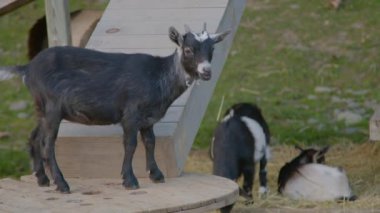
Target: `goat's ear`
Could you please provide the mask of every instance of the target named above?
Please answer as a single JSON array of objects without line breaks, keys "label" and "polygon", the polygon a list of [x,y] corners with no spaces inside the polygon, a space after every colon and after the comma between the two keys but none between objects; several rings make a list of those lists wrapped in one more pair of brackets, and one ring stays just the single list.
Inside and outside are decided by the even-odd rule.
[{"label": "goat's ear", "polygon": [[326,154],[329,149],[329,146],[327,146],[323,147],[323,148],[318,151],[320,152],[318,152],[320,156],[322,156]]},{"label": "goat's ear", "polygon": [[181,47],[183,43],[183,37],[174,27],[170,27],[169,30],[169,38],[175,43],[179,46]]},{"label": "goat's ear", "polygon": [[329,146],[327,146],[323,148],[319,150],[319,151],[315,153],[314,158],[316,162],[320,163],[324,163],[325,159],[324,158],[327,151],[329,150]]},{"label": "goat's ear", "polygon": [[303,152],[305,150],[303,148],[298,145],[295,145],[294,148],[300,150],[298,151]]},{"label": "goat's ear", "polygon": [[215,43],[221,42],[231,31],[229,30],[226,31],[221,33],[211,34],[209,36],[214,42]]}]

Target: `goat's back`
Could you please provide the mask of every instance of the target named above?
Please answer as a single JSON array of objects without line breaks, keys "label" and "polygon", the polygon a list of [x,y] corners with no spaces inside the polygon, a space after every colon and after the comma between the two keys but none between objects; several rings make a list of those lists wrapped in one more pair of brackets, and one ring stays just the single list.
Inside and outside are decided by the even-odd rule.
[{"label": "goat's back", "polygon": [[322,201],[338,199],[344,198],[348,198],[352,197],[352,192],[345,171],[340,168],[327,166],[322,164],[311,163],[303,165],[295,171],[286,183],[282,191],[282,194],[289,197],[293,199],[302,199],[316,201]]},{"label": "goat's back", "polygon": [[[129,106],[132,115],[138,119],[142,126],[149,126],[162,118],[171,102],[182,92],[173,91],[173,83],[169,81],[175,78],[170,75],[170,57],[157,57],[145,54],[106,53],[82,48],[70,47],[55,47],[44,50],[39,54],[26,66],[25,83],[34,97],[38,109],[44,109],[47,101],[54,103],[56,108],[61,109],[64,119],[80,123],[101,125],[105,124],[118,123]],[[142,106],[145,110],[136,115],[136,110]],[[163,76],[169,76],[164,83],[160,81]]]},{"label": "goat's back", "polygon": [[48,76],[53,79],[52,75],[73,75],[74,78],[79,76],[91,78],[97,77],[101,78],[105,75],[119,77],[124,74],[126,78],[131,75],[139,76],[143,74],[146,79],[150,75],[159,74],[163,65],[165,64],[161,57],[157,57],[146,54],[134,54],[112,53],[107,53],[88,49],[66,46],[64,47],[53,47],[44,50],[33,59],[28,65],[28,71],[33,75]]}]

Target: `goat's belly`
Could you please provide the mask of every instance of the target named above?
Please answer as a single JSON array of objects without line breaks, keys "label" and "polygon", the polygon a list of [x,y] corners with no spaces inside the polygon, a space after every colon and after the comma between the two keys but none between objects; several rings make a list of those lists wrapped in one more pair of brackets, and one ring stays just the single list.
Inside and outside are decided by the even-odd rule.
[{"label": "goat's belly", "polygon": [[68,114],[66,110],[66,114],[64,115],[64,119],[74,122],[89,125],[106,125],[118,123],[120,122],[120,115],[119,115],[113,110],[100,110],[92,109],[94,110],[80,111],[76,110],[74,111],[70,111]]},{"label": "goat's belly", "polygon": [[308,164],[300,168],[296,174],[291,178],[287,182],[282,193],[287,196],[293,199],[302,199],[316,201],[323,201],[332,200],[344,197],[349,197],[352,195],[350,187],[348,181],[348,179],[344,172],[339,170],[338,168],[330,167],[324,165],[318,164]]}]

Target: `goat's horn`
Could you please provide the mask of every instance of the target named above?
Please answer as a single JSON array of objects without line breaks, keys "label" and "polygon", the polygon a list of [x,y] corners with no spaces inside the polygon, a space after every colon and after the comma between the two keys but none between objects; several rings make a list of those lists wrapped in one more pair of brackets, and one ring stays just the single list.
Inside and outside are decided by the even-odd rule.
[{"label": "goat's horn", "polygon": [[207,26],[206,22],[204,22],[203,27],[203,32],[207,32],[207,28],[206,30]]},{"label": "goat's horn", "polygon": [[185,27],[185,31],[186,33],[190,33],[191,31],[190,27],[186,24],[183,26]]}]

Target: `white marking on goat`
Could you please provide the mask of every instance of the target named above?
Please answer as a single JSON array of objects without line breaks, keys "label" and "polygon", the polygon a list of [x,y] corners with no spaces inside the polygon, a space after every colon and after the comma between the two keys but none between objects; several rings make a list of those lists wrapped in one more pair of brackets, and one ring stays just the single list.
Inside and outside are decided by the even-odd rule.
[{"label": "white marking on goat", "polygon": [[202,74],[204,73],[204,69],[206,68],[210,69],[208,68],[211,68],[211,65],[209,61],[204,61],[200,63],[199,63],[197,67],[197,71]]},{"label": "white marking on goat", "polygon": [[209,38],[209,34],[205,31],[201,32],[203,33],[192,33],[197,41],[202,42]]},{"label": "white marking on goat", "polygon": [[290,178],[286,184],[282,193],[287,196],[293,199],[305,199],[309,200],[318,201],[333,200],[342,197],[346,197],[348,198],[352,196],[352,192],[349,184],[348,179],[344,171],[336,167],[332,167],[321,164],[313,163],[301,166],[295,174]]},{"label": "white marking on goat", "polygon": [[264,194],[268,192],[268,188],[263,186],[260,186],[259,189],[259,191],[258,191],[260,195]]},{"label": "white marking on goat", "polygon": [[222,122],[226,122],[227,121],[234,116],[234,110],[231,109],[227,115],[222,119]]},{"label": "white marking on goat", "polygon": [[242,116],[241,118],[242,122],[244,122],[251,133],[255,140],[255,146],[254,161],[256,162],[260,160],[264,155],[267,151],[266,146],[266,138],[262,127],[261,126],[257,121],[246,116]]},{"label": "white marking on goat", "polygon": [[[185,82],[187,87],[190,87],[191,85],[194,81],[194,80],[184,69],[182,63],[179,63],[179,67],[180,65],[183,75],[184,73]],[[182,50],[181,48],[177,48],[177,51],[176,49],[178,59],[181,59],[182,55]],[[178,61],[177,62],[178,64]]]}]

